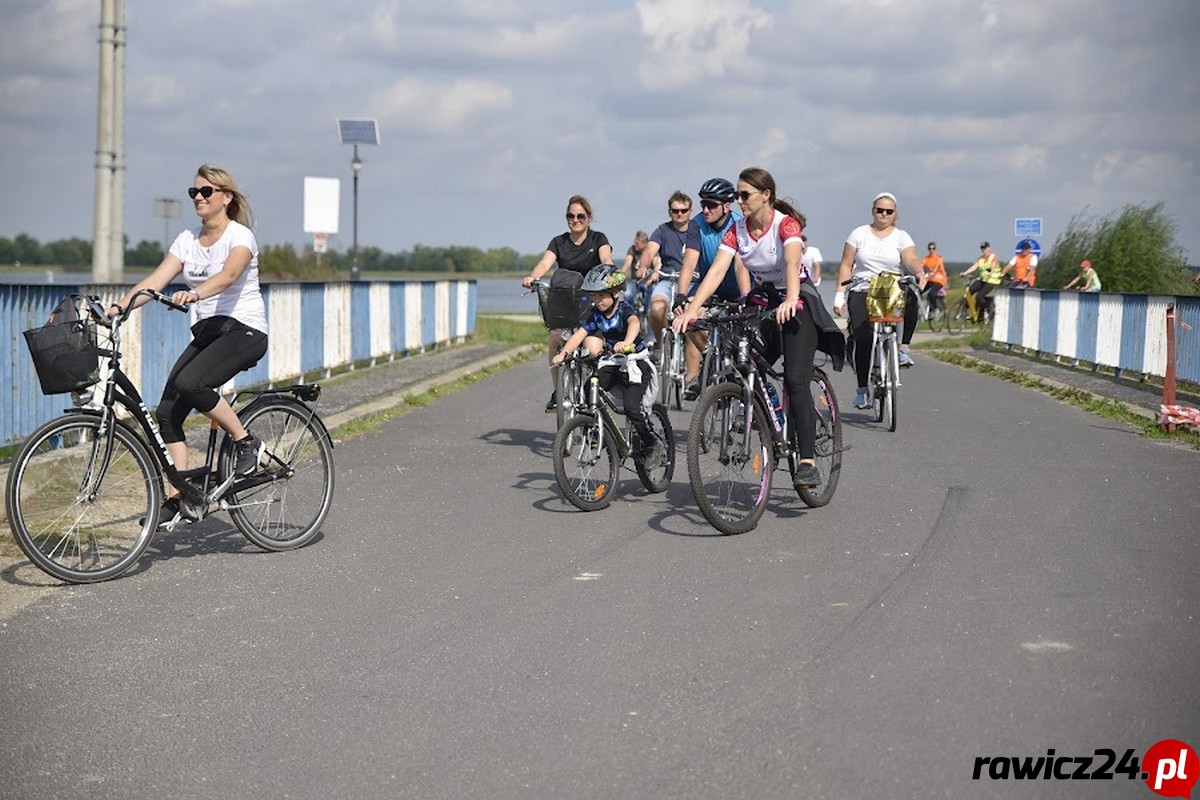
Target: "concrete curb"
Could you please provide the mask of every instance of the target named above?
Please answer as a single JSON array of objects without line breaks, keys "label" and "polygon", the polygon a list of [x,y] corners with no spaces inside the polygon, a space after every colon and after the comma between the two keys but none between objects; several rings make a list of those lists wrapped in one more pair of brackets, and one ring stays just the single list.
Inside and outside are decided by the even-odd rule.
[{"label": "concrete curb", "polygon": [[544,349],[544,345],[523,345],[469,363],[441,374],[420,381],[388,394],[329,416],[324,418],[327,427],[332,431],[349,422],[363,417],[388,411],[399,405],[404,405],[406,397],[423,394],[439,387],[507,361]]}]

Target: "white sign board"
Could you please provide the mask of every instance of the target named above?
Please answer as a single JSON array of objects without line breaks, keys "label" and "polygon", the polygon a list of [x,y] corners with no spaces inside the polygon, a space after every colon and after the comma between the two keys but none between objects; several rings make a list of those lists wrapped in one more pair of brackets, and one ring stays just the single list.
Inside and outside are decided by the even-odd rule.
[{"label": "white sign board", "polygon": [[328,178],[305,176],[304,181],[304,209],[303,230],[307,233],[337,234],[339,225],[340,180],[336,178]]}]

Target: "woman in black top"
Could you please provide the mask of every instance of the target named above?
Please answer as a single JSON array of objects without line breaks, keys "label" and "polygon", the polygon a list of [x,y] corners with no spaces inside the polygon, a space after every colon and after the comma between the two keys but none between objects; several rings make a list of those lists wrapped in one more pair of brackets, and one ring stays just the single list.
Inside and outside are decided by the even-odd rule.
[{"label": "woman in black top", "polygon": [[[538,263],[522,282],[524,287],[528,288],[543,276],[557,263],[559,273],[565,271],[578,274],[574,281],[561,285],[577,287],[582,283],[582,279],[593,267],[603,263],[612,264],[612,248],[605,234],[591,229],[590,225],[593,215],[592,208],[587,199],[576,194],[569,199],[566,214],[568,230],[552,239]],[[560,330],[554,330],[549,333],[548,358],[552,360],[562,346],[564,339]],[[547,414],[554,412],[557,406],[557,399],[553,391],[546,407]],[[552,387],[556,385],[557,369],[552,366],[551,373]],[[559,285],[558,277],[552,277],[552,284]]]}]

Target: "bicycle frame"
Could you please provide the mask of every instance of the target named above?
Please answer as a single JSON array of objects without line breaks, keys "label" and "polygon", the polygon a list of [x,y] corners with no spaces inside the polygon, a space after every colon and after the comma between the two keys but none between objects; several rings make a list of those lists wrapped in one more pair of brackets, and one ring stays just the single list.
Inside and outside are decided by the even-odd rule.
[{"label": "bicycle frame", "polygon": [[[83,480],[90,498],[108,470],[116,425],[120,424],[115,409],[118,403],[126,409],[137,423],[157,462],[163,476],[180,491],[185,516],[196,521],[209,514],[212,505],[218,503],[223,510],[232,507],[220,500],[231,490],[242,491],[291,477],[291,470],[272,453],[270,457],[285,470],[237,479],[232,472],[220,484],[214,485],[219,425],[213,420],[210,424],[204,466],[182,472],[177,468],[159,428],[138,390],[121,368],[121,327],[129,313],[109,321],[95,299],[90,299],[92,313],[110,329],[111,346],[100,351],[108,356],[109,373],[104,383],[104,396],[100,410],[81,408],[79,412],[98,415],[101,419],[97,439],[93,442],[91,462],[98,467]],[[280,389],[237,393],[234,402],[244,394],[267,395],[290,394],[309,403],[320,397],[320,386],[312,384]],[[134,300],[144,294],[174,307],[162,294],[146,289],[134,296]],[[320,420],[315,411],[305,403],[312,419]],[[192,478],[203,478],[199,485],[192,483]],[[324,423],[320,422],[321,429],[328,438]]]}]

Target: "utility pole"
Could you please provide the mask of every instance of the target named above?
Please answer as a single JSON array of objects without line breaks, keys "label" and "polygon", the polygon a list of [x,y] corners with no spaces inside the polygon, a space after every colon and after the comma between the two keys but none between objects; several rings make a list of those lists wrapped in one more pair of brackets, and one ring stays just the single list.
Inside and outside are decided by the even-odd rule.
[{"label": "utility pole", "polygon": [[98,76],[99,90],[95,160],[96,182],[92,280],[99,283],[121,282],[123,275],[124,241],[123,223],[124,131],[123,123],[125,26],[124,0],[101,0],[101,16],[99,28],[100,55]]}]

